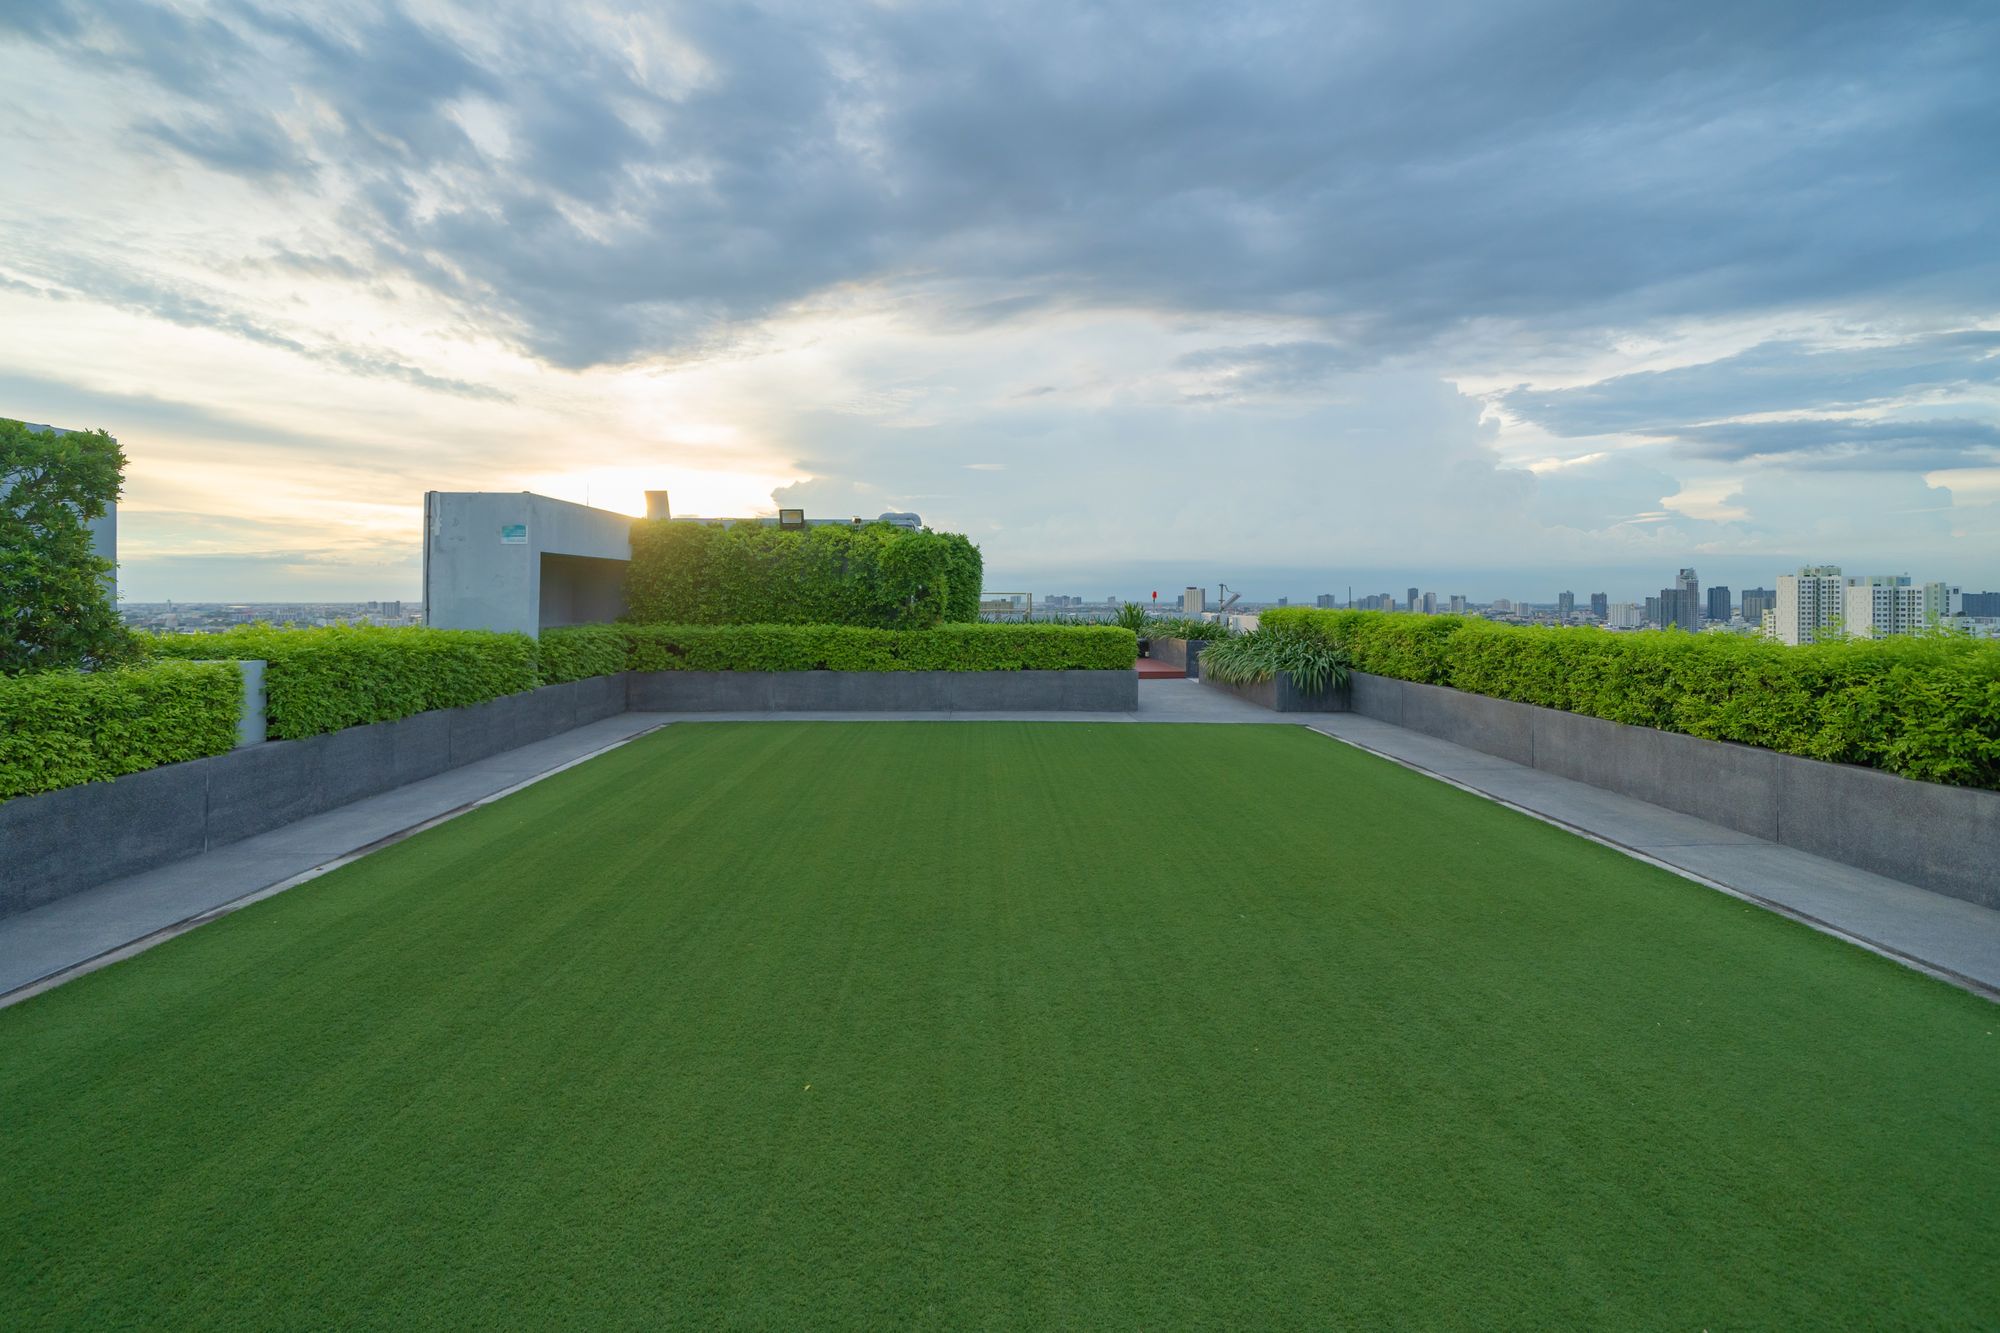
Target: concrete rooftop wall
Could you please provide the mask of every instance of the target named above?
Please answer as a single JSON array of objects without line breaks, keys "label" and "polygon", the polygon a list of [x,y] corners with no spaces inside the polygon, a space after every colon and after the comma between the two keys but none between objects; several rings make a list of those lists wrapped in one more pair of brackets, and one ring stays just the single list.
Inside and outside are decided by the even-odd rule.
[{"label": "concrete rooftop wall", "polygon": [[630,556],[631,516],[528,493],[428,492],[425,498],[424,602],[427,625],[438,628],[498,630],[533,634],[550,625],[610,620],[625,609],[618,588]]}]

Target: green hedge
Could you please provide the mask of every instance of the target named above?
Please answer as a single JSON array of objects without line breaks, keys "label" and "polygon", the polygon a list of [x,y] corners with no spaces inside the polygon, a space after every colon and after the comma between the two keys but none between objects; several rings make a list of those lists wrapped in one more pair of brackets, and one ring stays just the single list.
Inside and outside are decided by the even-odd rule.
[{"label": "green hedge", "polygon": [[635,523],[625,586],[631,622],[643,624],[796,624],[918,628],[976,621],[983,570],[981,554],[964,536],[876,523],[859,527],[823,526],[796,532],[744,522],[728,527],[665,520]]},{"label": "green hedge", "polygon": [[63,671],[0,679],[0,800],[116,777],[156,766],[225,753],[234,746],[242,693],[241,675],[232,663],[165,662],[93,672]]},{"label": "green hedge", "polygon": [[1131,670],[1136,659],[1136,636],[1115,626],[1055,626],[1032,624],[967,624],[919,630],[890,630],[851,626],[663,626],[641,625],[596,626],[549,630],[543,636],[545,671],[553,681],[613,670],[803,671],[810,670],[877,671],[943,670],[948,671],[1086,669]]},{"label": "green hedge", "polygon": [[246,626],[218,635],[164,635],[150,638],[145,646],[154,657],[266,659],[267,735],[274,739],[298,739],[362,724],[399,719],[425,711],[467,706],[538,686],[536,640],[521,634],[366,626],[301,629]]},{"label": "green hedge", "polygon": [[1761,639],[1671,631],[1616,633],[1587,628],[1509,627],[1463,617],[1287,608],[1263,612],[1262,625],[1314,624],[1346,650],[1354,669],[1710,739],[1742,743],[1823,760],[1859,764],[1926,781],[2000,789],[2000,646],[1953,636],[1919,636],[1792,647]]},{"label": "green hedge", "polygon": [[1151,638],[1173,638],[1195,641],[1216,641],[1234,636],[1236,632],[1231,621],[1207,621],[1190,617],[1154,617],[1147,621],[1143,632]]}]

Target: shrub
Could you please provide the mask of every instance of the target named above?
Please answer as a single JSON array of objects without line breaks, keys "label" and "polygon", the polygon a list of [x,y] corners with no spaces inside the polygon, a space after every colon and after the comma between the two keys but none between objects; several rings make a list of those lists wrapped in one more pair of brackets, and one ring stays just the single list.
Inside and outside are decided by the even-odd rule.
[{"label": "shrub", "polygon": [[1710,739],[1736,742],[1823,760],[1865,765],[1926,781],[2000,789],[2000,646],[1944,634],[1792,646],[1761,639],[1667,631],[1613,633],[1589,628],[1507,627],[1462,617],[1288,608],[1262,613],[1263,626],[1313,625],[1347,651],[1355,669]]},{"label": "shrub", "polygon": [[609,663],[604,640],[615,634],[623,646],[623,662],[609,670],[805,671],[812,670],[849,671],[1131,669],[1136,659],[1136,637],[1114,626],[1069,627],[1028,624],[968,624],[921,630],[888,630],[855,626],[600,626],[550,630],[543,635],[545,653],[553,649],[564,661]]},{"label": "shrub", "polygon": [[587,625],[545,630],[540,637],[538,649],[539,677],[544,684],[563,683],[626,671],[630,649],[626,627],[614,625]]},{"label": "shrub", "polygon": [[665,520],[635,523],[625,587],[631,622],[643,624],[808,624],[914,628],[977,621],[983,562],[977,549],[962,535],[908,530],[882,523],[789,530],[755,524],[720,526]]},{"label": "shrub", "polygon": [[234,746],[242,696],[241,672],[231,663],[164,662],[94,672],[60,671],[0,679],[0,800],[114,777],[165,764],[225,753]]},{"label": "shrub", "polygon": [[1314,625],[1262,626],[1254,632],[1217,640],[1201,654],[1201,669],[1204,675],[1229,684],[1262,683],[1283,672],[1302,693],[1316,694],[1330,686],[1346,685],[1350,671],[1345,653]]},{"label": "shrub", "polygon": [[148,638],[146,649],[156,657],[266,659],[267,733],[273,739],[297,739],[367,723],[394,720],[430,710],[467,706],[537,686],[536,641],[522,634],[367,626],[288,630],[260,625],[237,628],[219,635],[167,635]]},{"label": "shrub", "polygon": [[1142,632],[1153,638],[1175,638],[1187,640],[1213,641],[1234,637],[1238,632],[1228,620],[1210,621],[1187,617],[1154,617],[1146,621]]}]

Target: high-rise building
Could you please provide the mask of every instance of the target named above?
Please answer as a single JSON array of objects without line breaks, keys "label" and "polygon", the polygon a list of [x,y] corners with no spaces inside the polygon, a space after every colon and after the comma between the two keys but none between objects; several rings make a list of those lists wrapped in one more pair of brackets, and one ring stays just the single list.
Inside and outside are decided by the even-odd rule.
[{"label": "high-rise building", "polygon": [[1419,609],[1419,589],[1413,586],[1407,589],[1407,600],[1406,605],[1407,609],[1413,612]]},{"label": "high-rise building", "polygon": [[1276,604],[1280,607],[1285,607],[1289,606],[1289,598],[1281,595]]},{"label": "high-rise building", "polygon": [[1725,623],[1731,620],[1731,591],[1726,585],[1716,585],[1709,588],[1707,595],[1706,610],[1707,620]]},{"label": "high-rise building", "polygon": [[1962,593],[1959,615],[1982,618],[2000,617],[2000,592]]},{"label": "high-rise building", "polygon": [[1647,597],[1644,602],[1644,618],[1646,625],[1658,627],[1661,623],[1661,597],[1656,595]]},{"label": "high-rise building", "polygon": [[1776,595],[1772,589],[1759,588],[1745,588],[1741,594],[1741,614],[1743,619],[1753,625],[1761,624],[1764,612],[1774,608]]},{"label": "high-rise building", "polygon": [[1609,607],[1608,594],[1604,592],[1595,592],[1590,595],[1590,608],[1592,616],[1600,622],[1607,621]]},{"label": "high-rise building", "polygon": [[1513,610],[1513,603],[1507,598],[1497,598],[1491,604],[1491,609],[1502,614],[1509,613]]},{"label": "high-rise building", "polygon": [[[1452,614],[1462,615],[1466,613],[1468,603],[1465,595],[1451,595],[1449,601],[1450,610]],[[1993,594],[1996,598],[2000,598],[2000,594]]]},{"label": "high-rise building", "polygon": [[1438,606],[1436,593],[1432,592],[1425,592],[1422,596],[1422,612],[1427,615],[1433,615],[1437,613]]},{"label": "high-rise building", "polygon": [[1674,587],[1663,589],[1660,594],[1657,624],[1663,628],[1672,627],[1694,632],[1700,630],[1704,619],[1699,580],[1695,570],[1691,568],[1683,568],[1678,572]]},{"label": "high-rise building", "polygon": [[1876,638],[1913,633],[1926,625],[1926,588],[1911,585],[1907,576],[1873,576],[1851,581],[1844,591],[1844,632],[1853,637]]},{"label": "high-rise building", "polygon": [[1779,576],[1774,608],[1774,636],[1781,642],[1791,645],[1815,642],[1821,635],[1836,628],[1845,611],[1845,580],[1838,565],[1804,566],[1797,573]]},{"label": "high-rise building", "polygon": [[1929,582],[1924,585],[1924,616],[1926,625],[1933,625],[1949,616],[1962,614],[1962,590],[1957,586],[1939,582]]},{"label": "high-rise building", "polygon": [[1319,609],[1333,609],[1336,605],[1334,594],[1319,594],[1315,600],[1315,607]]},{"label": "high-rise building", "polygon": [[1558,594],[1557,603],[1557,615],[1560,620],[1566,621],[1573,615],[1575,608],[1575,596],[1572,591],[1564,590]]},{"label": "high-rise building", "polygon": [[1632,629],[1640,627],[1647,623],[1645,610],[1639,605],[1631,602],[1621,602],[1614,604],[1608,604],[1604,618],[1607,626],[1614,628]]},{"label": "high-rise building", "polygon": [[1184,592],[1182,602],[1183,614],[1198,615],[1206,611],[1205,589],[1189,585]]}]

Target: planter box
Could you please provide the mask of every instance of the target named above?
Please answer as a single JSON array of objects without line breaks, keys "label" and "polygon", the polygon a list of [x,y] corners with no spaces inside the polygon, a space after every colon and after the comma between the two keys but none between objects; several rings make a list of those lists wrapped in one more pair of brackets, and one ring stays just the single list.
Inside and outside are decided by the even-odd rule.
[{"label": "planter box", "polygon": [[1308,694],[1299,690],[1288,677],[1280,673],[1267,682],[1241,685],[1225,683],[1204,675],[1200,680],[1205,685],[1278,712],[1345,712],[1351,710],[1351,689],[1343,687],[1329,687],[1316,693]]},{"label": "planter box", "polygon": [[1354,712],[1983,906],[2000,907],[2000,793],[1916,781],[1880,771],[1645,728],[1423,684],[1353,673],[1351,706]]},{"label": "planter box", "polygon": [[1127,670],[1028,671],[796,672],[714,672],[674,671],[630,673],[627,700],[631,711],[690,712],[862,711],[875,712],[1061,711],[1134,712],[1138,701],[1138,673]]},{"label": "planter box", "polygon": [[464,709],[442,710],[298,740],[265,742],[232,752],[0,803],[0,916],[22,911],[122,876],[165,865],[625,710],[626,682],[622,675],[543,687]]},{"label": "planter box", "polygon": [[1183,668],[1189,678],[1199,678],[1198,663],[1200,655],[1210,641],[1204,639],[1156,638],[1151,640],[1152,646],[1149,656],[1153,659]]}]

